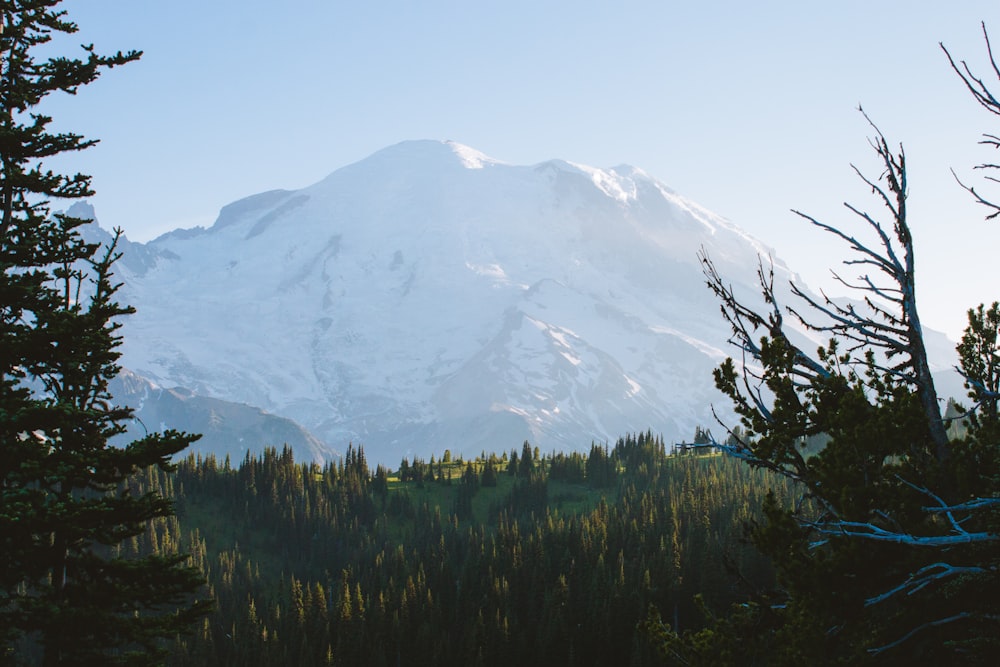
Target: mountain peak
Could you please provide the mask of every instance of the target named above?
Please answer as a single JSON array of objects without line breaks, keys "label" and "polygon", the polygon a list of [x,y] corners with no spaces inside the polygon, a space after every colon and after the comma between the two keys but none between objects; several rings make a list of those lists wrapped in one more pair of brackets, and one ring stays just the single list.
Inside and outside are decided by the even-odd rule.
[{"label": "mountain peak", "polygon": [[389,162],[419,165],[423,168],[436,165],[456,164],[467,169],[480,169],[487,166],[503,163],[471,147],[449,140],[406,140],[378,151],[363,162],[373,161],[380,164]]},{"label": "mountain peak", "polygon": [[500,161],[496,160],[473,148],[446,139],[445,143],[462,162],[465,167],[472,169],[478,169],[495,164],[502,164]]},{"label": "mountain peak", "polygon": [[263,192],[224,207],[213,229],[201,233],[160,237],[154,250],[173,259],[129,276],[125,295],[139,310],[126,324],[123,362],[160,384],[188,386],[207,396],[254,405],[295,420],[335,446],[361,442],[378,460],[389,461],[446,446],[467,451],[502,448],[529,439],[543,448],[576,447],[650,428],[676,439],[711,421],[713,343],[728,334],[706,289],[696,253],[703,247],[745,292],[755,290],[758,245],[745,234],[631,166],[600,169],[558,159],[527,166],[505,164],[454,141],[417,140],[392,145],[301,190]]},{"label": "mountain peak", "polygon": [[96,216],[94,208],[89,201],[76,201],[66,210],[65,214],[69,217],[92,221],[96,222]]}]

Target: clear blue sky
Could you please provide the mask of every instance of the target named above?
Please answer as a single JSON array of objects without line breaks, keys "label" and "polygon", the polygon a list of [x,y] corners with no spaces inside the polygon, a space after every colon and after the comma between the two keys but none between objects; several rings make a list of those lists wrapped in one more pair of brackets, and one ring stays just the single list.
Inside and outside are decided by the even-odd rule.
[{"label": "clear blue sky", "polygon": [[1000,281],[995,280],[1000,223],[989,223],[953,181],[949,168],[972,179],[972,165],[995,157],[975,143],[983,131],[1000,132],[1000,119],[981,112],[948,68],[939,40],[985,76],[989,74],[980,22],[992,29],[1000,53],[1000,4],[982,1],[713,2],[546,0],[383,2],[220,0],[69,0],[63,4],[82,29],[71,43],[94,42],[98,50],[144,49],[142,61],[107,74],[75,98],[56,99],[47,107],[60,127],[103,140],[86,154],[53,165],[93,173],[98,216],[105,227],[121,226],[132,240],[146,240],[177,226],[210,225],[223,204],[266,189],[303,187],[377,150],[405,139],[452,139],[509,163],[528,165],[556,157],[599,167],[632,164],[741,226],[771,246],[814,287],[825,284],[826,269],[843,256],[831,239],[803,224],[788,210],[796,207],[832,223],[854,224],[841,204],[845,199],[875,210],[849,164],[877,173],[866,140],[870,130],[856,109],[859,102],[893,142],[904,143],[910,165],[911,211],[925,324],[958,336],[968,306],[1000,297]]}]

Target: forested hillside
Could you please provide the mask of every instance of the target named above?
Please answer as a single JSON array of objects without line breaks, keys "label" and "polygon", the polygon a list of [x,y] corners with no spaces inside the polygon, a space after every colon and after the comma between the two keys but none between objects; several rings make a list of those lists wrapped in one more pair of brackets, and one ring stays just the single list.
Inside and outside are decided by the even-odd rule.
[{"label": "forested hillside", "polygon": [[351,449],[340,463],[325,467],[295,462],[290,450],[270,450],[261,458],[248,457],[238,465],[207,459],[187,458],[172,475],[149,473],[136,490],[159,487],[176,498],[178,518],[161,522],[133,549],[189,549],[206,575],[218,607],[193,636],[180,639],[174,647],[173,664],[180,665],[532,665],[658,664],[659,658],[639,628],[651,605],[680,628],[698,628],[704,620],[694,601],[699,593],[713,609],[747,598],[751,586],[772,583],[770,566],[742,540],[745,523],[757,515],[769,490],[786,500],[792,495],[785,481],[722,456],[668,455],[662,441],[649,433],[620,439],[613,447],[594,445],[589,452],[541,456],[527,444],[502,455],[484,454],[472,461],[452,460],[449,452],[429,462],[403,460],[396,471],[369,468],[362,450]]}]

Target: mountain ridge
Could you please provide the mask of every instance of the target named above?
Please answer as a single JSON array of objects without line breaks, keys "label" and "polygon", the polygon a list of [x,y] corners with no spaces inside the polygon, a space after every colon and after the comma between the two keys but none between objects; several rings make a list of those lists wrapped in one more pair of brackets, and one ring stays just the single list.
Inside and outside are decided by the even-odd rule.
[{"label": "mountain ridge", "polygon": [[[123,296],[139,310],[125,323],[124,364],[161,385],[178,384],[203,395],[254,405],[297,421],[336,447],[362,443],[371,459],[395,464],[401,456],[426,456],[433,451],[474,452],[515,447],[524,439],[542,447],[579,449],[647,428],[677,440],[714,423],[711,404],[727,404],[712,386],[711,371],[724,356],[728,331],[704,282],[696,252],[703,248],[740,294],[756,296],[758,257],[774,253],[740,228],[679,195],[638,168],[599,169],[556,159],[529,166],[510,165],[454,142],[414,141],[388,147],[301,190],[272,190],[224,206],[212,227],[172,233],[125,248]],[[795,278],[785,264],[773,258],[778,284]],[[140,249],[143,261],[126,259]]]}]

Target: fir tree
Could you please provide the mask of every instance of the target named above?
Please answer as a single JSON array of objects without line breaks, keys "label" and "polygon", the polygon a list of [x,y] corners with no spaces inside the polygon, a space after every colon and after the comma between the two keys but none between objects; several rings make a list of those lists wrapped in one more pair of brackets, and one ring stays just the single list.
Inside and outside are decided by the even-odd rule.
[{"label": "fir tree", "polygon": [[39,61],[35,55],[54,33],[74,33],[77,27],[66,19],[58,0],[0,2],[0,317],[0,634],[5,645],[45,664],[149,664],[161,651],[159,640],[185,629],[208,605],[190,598],[201,582],[196,570],[185,565],[186,554],[125,558],[116,546],[144,532],[151,519],[172,515],[172,504],[156,492],[130,493],[127,477],[152,465],[167,469],[171,457],[195,438],[171,431],[150,435],[123,448],[109,446],[109,439],[123,432],[132,410],[114,405],[107,384],[118,372],[119,319],[134,311],[117,303],[112,271],[119,231],[108,248],[85,243],[77,228],[86,221],[51,212],[49,201],[77,199],[91,195],[89,176],[56,174],[44,168],[46,158],[84,149],[96,143],[77,134],[49,132],[50,118],[35,111],[42,99],[55,92],[71,93],[96,79],[103,70],[139,59],[139,51],[100,57],[87,45],[82,58],[55,57]]}]

